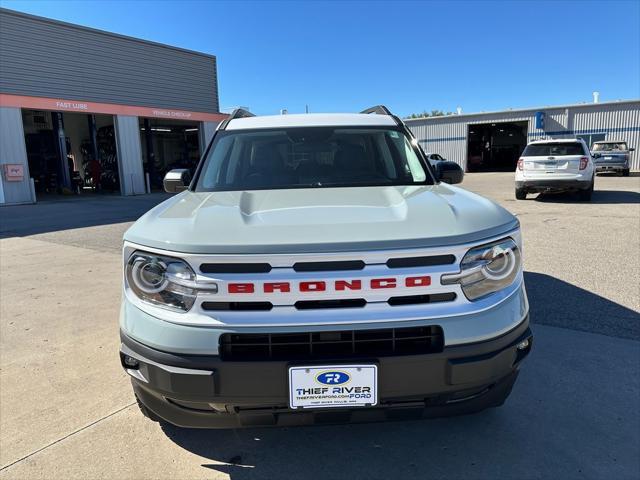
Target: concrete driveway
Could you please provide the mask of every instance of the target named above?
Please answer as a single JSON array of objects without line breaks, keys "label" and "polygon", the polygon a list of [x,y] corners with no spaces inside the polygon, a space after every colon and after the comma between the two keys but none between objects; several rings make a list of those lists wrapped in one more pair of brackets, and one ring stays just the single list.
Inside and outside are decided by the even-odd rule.
[{"label": "concrete driveway", "polygon": [[593,203],[580,203],[570,195],[550,196],[516,202],[513,198],[513,174],[468,174],[462,186],[497,200],[521,219],[525,240],[525,265],[535,339],[534,349],[509,400],[502,408],[467,417],[361,425],[219,431],[181,430],[150,423],[137,410],[127,377],[121,370],[117,355],[119,342],[117,319],[120,297],[120,237],[131,221],[164,196],[71,200],[28,206],[1,208],[0,240],[0,478],[281,478],[580,478],[640,478],[640,177],[597,177]]}]

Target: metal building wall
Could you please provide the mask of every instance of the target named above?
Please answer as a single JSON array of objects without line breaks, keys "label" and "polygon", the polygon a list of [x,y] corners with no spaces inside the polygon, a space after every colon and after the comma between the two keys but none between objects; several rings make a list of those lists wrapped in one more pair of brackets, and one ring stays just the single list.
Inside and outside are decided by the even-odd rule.
[{"label": "metal building wall", "polygon": [[449,160],[454,161],[464,168],[466,167],[466,154],[467,124],[451,117],[443,117],[442,119],[418,120],[406,121],[407,126],[409,127],[425,152],[430,153],[438,153]]},{"label": "metal building wall", "polygon": [[213,136],[218,125],[218,123],[214,122],[202,122],[199,132],[200,143],[201,145],[200,151],[202,156],[204,154]]},{"label": "metal building wall", "polygon": [[626,141],[630,147],[634,147],[637,151],[630,153],[630,168],[635,171],[640,170],[640,102],[617,105],[605,105],[601,108],[593,107],[574,109],[573,114],[573,128],[576,135],[606,133],[605,140],[619,140]]},{"label": "metal building wall", "polygon": [[[595,133],[604,133],[606,140],[626,140],[632,148],[640,146],[640,101],[577,105],[562,107],[549,107],[518,111],[493,112],[486,114],[469,114],[411,120],[406,120],[407,125],[413,132],[425,152],[439,153],[449,160],[454,161],[466,169],[467,163],[467,138],[469,125],[506,122],[528,121],[527,137],[529,141],[548,136],[566,138]],[[535,114],[538,110],[546,113],[544,130],[535,128]],[[640,170],[640,151],[631,153],[631,170]]]},{"label": "metal building wall", "polygon": [[0,168],[4,169],[3,164],[22,164],[24,171],[24,179],[21,181],[5,181],[4,171],[1,173],[2,177],[0,181],[2,192],[0,203],[31,203],[33,200],[27,156],[24,138],[23,124],[21,111],[19,108],[7,107],[0,107]]},{"label": "metal building wall", "polygon": [[149,107],[168,108],[215,113],[219,111],[215,57],[185,50],[3,9],[0,9],[0,92],[8,94],[69,99]]}]

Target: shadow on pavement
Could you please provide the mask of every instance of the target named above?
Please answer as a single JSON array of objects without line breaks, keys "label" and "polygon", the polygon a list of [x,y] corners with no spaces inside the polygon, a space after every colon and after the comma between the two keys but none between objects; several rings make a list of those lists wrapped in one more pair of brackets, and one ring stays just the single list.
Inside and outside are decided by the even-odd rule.
[{"label": "shadow on pavement", "polygon": [[545,274],[532,272],[525,272],[525,282],[530,305],[530,317],[532,322],[617,337],[640,340],[640,313],[588,291],[558,279]]},{"label": "shadow on pavement", "polygon": [[640,413],[631,406],[640,396],[640,377],[637,366],[639,343],[614,337],[640,338],[640,317],[638,313],[599,296],[547,275],[527,271],[526,278],[533,321],[608,335],[588,335],[566,329],[534,325],[535,347],[505,405],[473,415],[438,419],[351,425],[225,430],[184,429],[166,425],[161,426],[168,438],[182,448],[212,461],[201,464],[202,468],[229,475],[234,480],[272,478],[351,478],[356,479],[431,478],[632,478],[640,472],[636,455],[640,445]]},{"label": "shadow on pavement", "polygon": [[73,229],[135,221],[150,209],[171,196],[162,192],[146,195],[134,196],[106,195],[80,196],[40,202],[33,205],[25,205],[7,206],[0,208],[0,238],[24,236]]},{"label": "shadow on pavement", "polygon": [[541,193],[534,199],[539,202],[558,203],[613,204],[640,204],[640,193],[632,191],[608,190],[601,190],[595,189],[591,201],[581,201],[576,193],[562,192],[564,193]]}]

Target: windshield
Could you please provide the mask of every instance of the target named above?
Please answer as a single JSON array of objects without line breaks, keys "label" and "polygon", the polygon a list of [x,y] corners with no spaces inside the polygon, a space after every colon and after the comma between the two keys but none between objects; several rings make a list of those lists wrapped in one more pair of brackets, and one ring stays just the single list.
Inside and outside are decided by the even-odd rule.
[{"label": "windshield", "polygon": [[424,184],[432,182],[409,139],[401,130],[382,128],[370,128],[299,127],[278,129],[225,131],[218,132],[200,173],[195,191],[215,191],[325,187],[404,185]]},{"label": "windshield", "polygon": [[555,142],[553,143],[533,144],[527,145],[523,153],[523,156],[553,156],[576,155],[584,155],[585,153],[581,143],[573,142],[569,142],[563,143]]},{"label": "windshield", "polygon": [[612,142],[610,143],[597,143],[593,145],[593,151],[627,151],[627,144],[623,142]]}]

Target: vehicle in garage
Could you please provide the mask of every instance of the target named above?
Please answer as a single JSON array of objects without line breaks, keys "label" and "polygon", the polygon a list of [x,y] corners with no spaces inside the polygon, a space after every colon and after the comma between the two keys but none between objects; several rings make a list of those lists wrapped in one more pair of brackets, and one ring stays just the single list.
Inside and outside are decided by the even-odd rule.
[{"label": "vehicle in garage", "polygon": [[578,193],[581,200],[590,200],[593,192],[594,186],[595,167],[589,150],[584,140],[580,139],[536,140],[528,144],[517,163],[515,174],[515,195],[517,200],[525,200],[528,193],[574,191]]},{"label": "vehicle in garage", "polygon": [[630,168],[630,152],[635,151],[635,148],[629,148],[625,141],[599,141],[592,144],[592,154],[597,172],[601,172],[612,171],[621,173],[624,176],[629,176]]},{"label": "vehicle in garage", "polygon": [[402,121],[381,105],[357,114],[312,114],[257,117],[239,109],[220,125],[192,180],[187,169],[172,170],[165,178],[165,190],[179,193],[142,216],[123,236],[124,291],[120,321],[122,366],[130,376],[141,411],[151,419],[185,427],[224,428],[246,426],[352,422],[470,413],[501,405],[510,393],[522,363],[532,348],[528,303],[524,286],[519,222],[512,214],[492,201],[444,182],[460,183],[463,170],[453,162],[436,173]]}]

